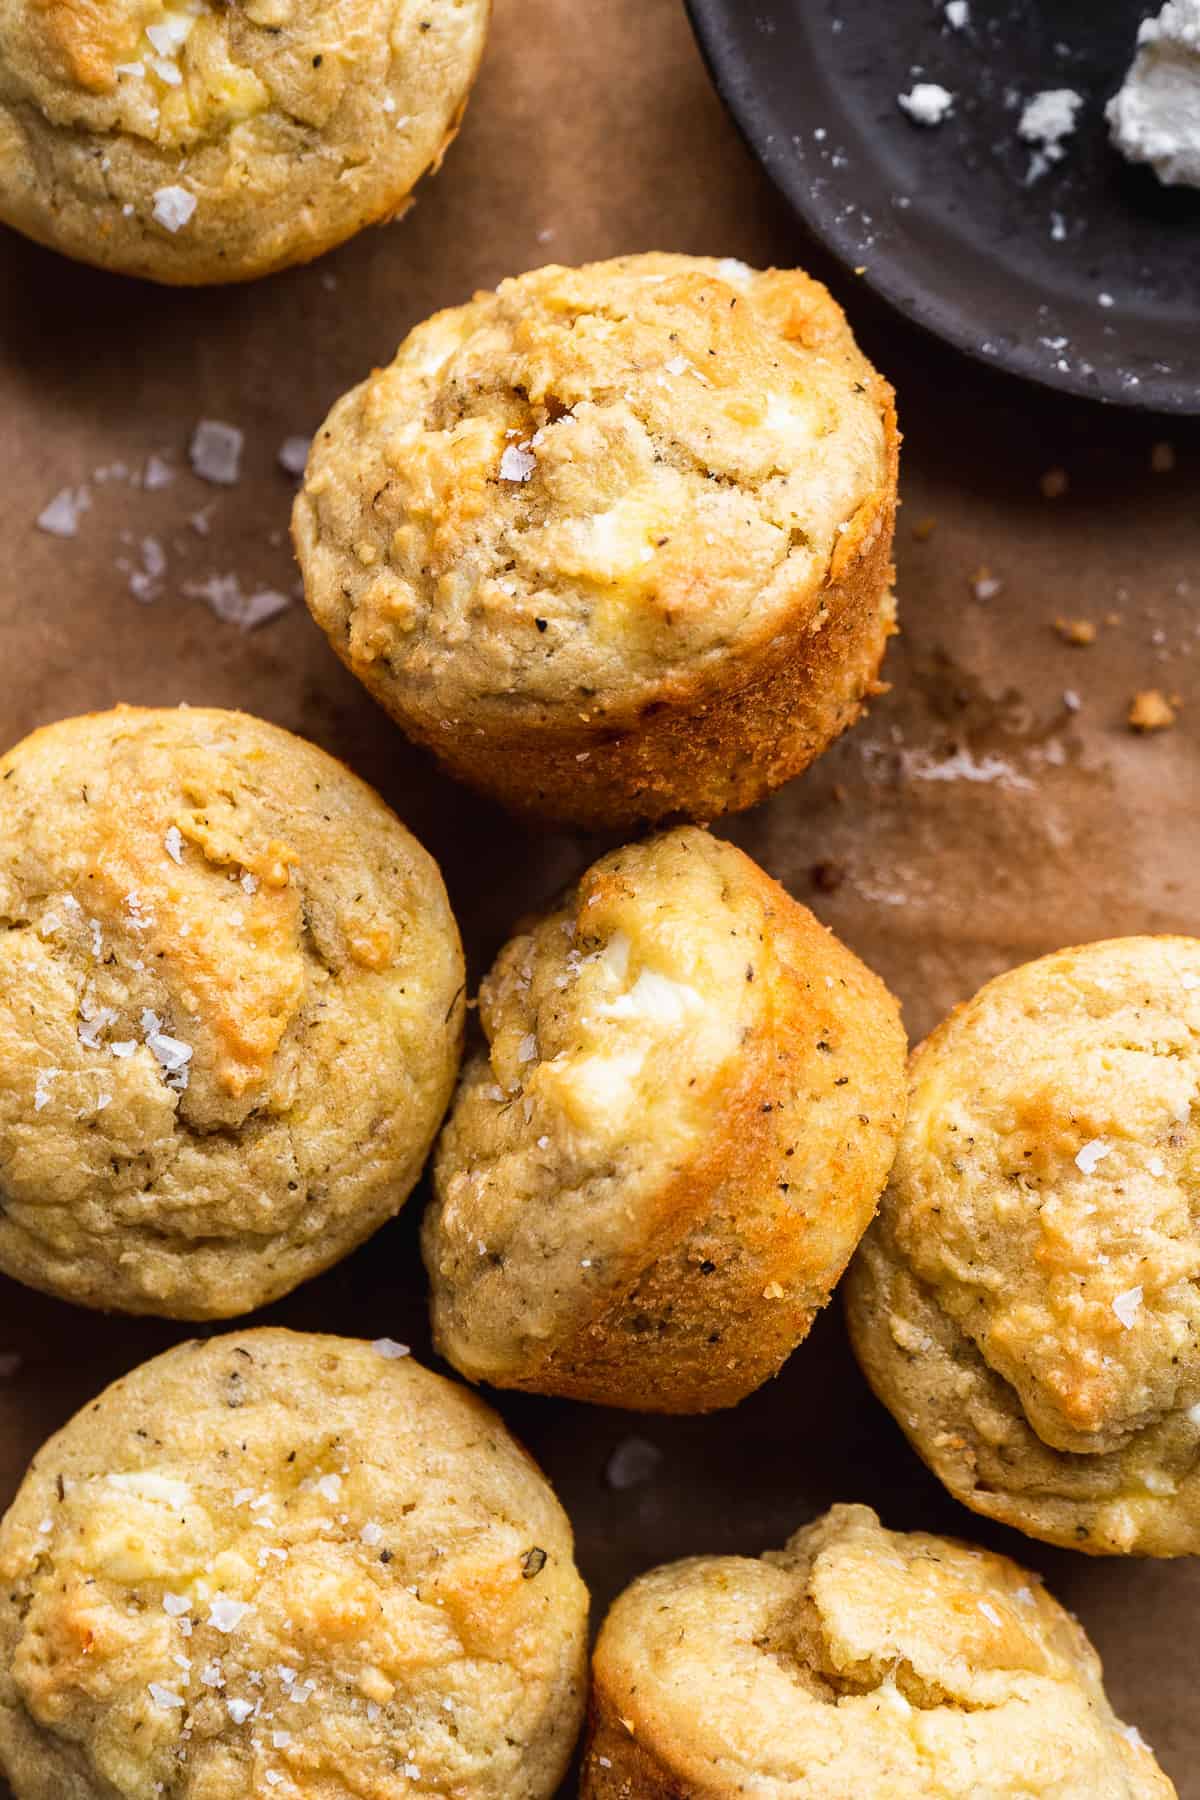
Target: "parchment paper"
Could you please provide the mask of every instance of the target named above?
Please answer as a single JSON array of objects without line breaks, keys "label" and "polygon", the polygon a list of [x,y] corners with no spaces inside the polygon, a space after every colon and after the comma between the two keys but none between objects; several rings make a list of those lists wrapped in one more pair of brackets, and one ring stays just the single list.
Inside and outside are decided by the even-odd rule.
[{"label": "parchment paper", "polygon": [[[515,919],[601,851],[596,839],[529,836],[435,774],[340,668],[300,604],[252,634],[220,620],[197,592],[293,591],[296,576],[284,535],[292,484],[275,459],[285,437],[312,432],[329,404],[427,312],[526,267],[657,247],[806,265],[833,282],[870,353],[897,385],[906,440],[897,563],[904,634],[888,655],[892,693],[806,777],[728,830],[843,936],[897,989],[914,1039],[995,971],[1056,945],[1139,930],[1198,930],[1200,433],[1092,409],[1011,384],[914,334],[806,242],[749,159],[713,97],[676,0],[500,0],[485,69],[461,137],[411,215],[307,269],[244,288],[175,294],[78,269],[7,234],[0,237],[0,440],[4,485],[0,564],[0,734],[7,745],[41,722],[123,700],[239,705],[316,739],[374,783],[441,860],[477,975]],[[1156,1747],[1186,1800],[1200,1800],[1200,1721],[1195,1700],[1200,1566],[1092,1560],[985,1527],[942,1495],[856,1375],[835,1304],[778,1380],[727,1416],[666,1422],[536,1400],[500,1401],[505,1416],[543,1462],[572,1516],[597,1612],[641,1568],[689,1552],[761,1551],[835,1499],[869,1500],[893,1526],[945,1529],[996,1544],[1043,1570],[1101,1647],[1115,1705]],[[37,1444],[107,1381],[187,1331],[90,1315],[0,1282],[0,1350],[23,1360],[0,1384],[0,1504],[7,1501]],[[423,1354],[428,1344],[415,1230],[421,1194],[369,1249],[265,1315],[297,1327],[398,1336]],[[198,417],[231,421],[247,434],[241,481],[233,488],[208,486],[189,472],[185,447]],[[1152,686],[1183,698],[1175,729],[1139,739],[1123,723],[1131,693]],[[49,536],[34,521],[59,489],[83,486],[92,500],[71,540]],[[636,1486],[614,1486],[609,1458],[631,1436],[652,1444],[660,1460]],[[1069,648],[1052,629],[1056,614],[1096,621],[1095,645]],[[174,478],[148,490],[131,479],[156,454]],[[1069,476],[1066,494],[1047,500],[1039,478],[1056,467]],[[1152,471],[1152,446],[1169,437],[1174,469]],[[981,567],[1003,585],[989,599],[976,597]]]}]

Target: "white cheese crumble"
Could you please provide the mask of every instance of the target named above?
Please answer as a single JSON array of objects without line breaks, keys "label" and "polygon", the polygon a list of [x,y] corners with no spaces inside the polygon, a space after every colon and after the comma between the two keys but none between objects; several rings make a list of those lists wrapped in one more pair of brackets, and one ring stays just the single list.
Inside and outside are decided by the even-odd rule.
[{"label": "white cheese crumble", "polygon": [[[197,197],[176,183],[157,189],[153,196],[153,216],[156,222],[174,235],[190,222],[197,209]],[[163,66],[173,66],[156,63],[156,70],[161,77]],[[178,70],[174,70],[175,80],[179,80]]]},{"label": "white cheese crumble", "polygon": [[509,445],[502,453],[499,468],[499,479],[511,483],[523,483],[530,480],[537,467],[536,458],[527,442],[520,445]]},{"label": "white cheese crumble", "polygon": [[1027,178],[1032,183],[1064,156],[1064,140],[1073,134],[1076,127],[1077,115],[1084,103],[1082,95],[1071,89],[1061,88],[1040,91],[1025,104],[1018,125],[1018,133],[1023,141],[1036,147]]},{"label": "white cheese crumble", "polygon": [[240,429],[221,421],[201,419],[195,427],[189,448],[189,456],[193,470],[200,478],[213,484],[232,486],[238,481],[245,434]]},{"label": "white cheese crumble", "polygon": [[1144,20],[1139,29],[1136,56],[1120,90],[1107,105],[1106,114],[1114,147],[1130,161],[1149,165],[1163,185],[1200,186],[1200,0],[1170,0],[1155,17]]},{"label": "white cheese crumble", "polygon": [[1111,1153],[1111,1146],[1101,1139],[1093,1139],[1081,1147],[1074,1159],[1077,1167],[1086,1175],[1092,1175],[1100,1161]]},{"label": "white cheese crumble", "polygon": [[91,506],[91,497],[86,485],[73,488],[68,487],[59,491],[43,509],[36,521],[38,528],[51,535],[63,538],[73,538],[77,533],[81,516]]},{"label": "white cheese crumble", "polygon": [[907,94],[898,95],[897,104],[914,123],[927,127],[939,126],[951,111],[954,103],[954,95],[942,85],[930,82],[917,82]]},{"label": "white cheese crumble", "polygon": [[1132,1329],[1135,1323],[1143,1301],[1143,1287],[1138,1285],[1116,1296],[1112,1302],[1112,1309],[1122,1325],[1127,1330]]}]

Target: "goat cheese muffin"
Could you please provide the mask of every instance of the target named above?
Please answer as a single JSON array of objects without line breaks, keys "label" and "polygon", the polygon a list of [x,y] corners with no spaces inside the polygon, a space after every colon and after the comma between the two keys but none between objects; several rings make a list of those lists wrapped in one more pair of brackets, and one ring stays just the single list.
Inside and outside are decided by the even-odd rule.
[{"label": "goat cheese muffin", "polygon": [[1134,1727],[1122,1727],[1107,1701],[1098,1657],[1078,1622],[1046,1593],[1038,1576],[1001,1557],[940,1536],[887,1531],[868,1507],[839,1505],[762,1558],[700,1557],[655,1569],[632,1584],[611,1608],[595,1650],[591,1732],[581,1790],[583,1800],[724,1800],[751,1793],[762,1800],[848,1800],[849,1795],[912,1800],[1173,1800],[1175,1790]]},{"label": "goat cheese muffin", "polygon": [[400,1346],[266,1329],[180,1345],[119,1380],[41,1449],[0,1529],[0,1767],[19,1800],[364,1800],[433,1794],[447,1800],[545,1800],[556,1790],[578,1730],[586,1691],[586,1591],[575,1569],[570,1526],[542,1474],[495,1414],[467,1391],[413,1364]]},{"label": "goat cheese muffin", "polygon": [[440,1352],[470,1379],[647,1411],[696,1412],[732,1405],[772,1375],[807,1334],[873,1213],[892,1160],[904,1110],[905,1039],[896,1002],[873,973],[737,848],[691,826],[602,857],[557,908],[528,925],[504,947],[481,989],[479,1008],[486,1045],[470,1056],[434,1161],[434,1195],[423,1224],[435,1338]]},{"label": "goat cheese muffin", "polygon": [[90,1306],[195,1319],[234,1316],[275,1298],[335,1262],[398,1210],[420,1174],[457,1076],[465,1003],[461,945],[437,866],[373,791],[315,746],[247,715],[208,709],[121,709],[46,726],[0,759],[0,1269],[34,1287]]},{"label": "goat cheese muffin", "polygon": [[456,131],[482,53],[490,0],[243,0],[235,7],[216,0],[0,0],[0,220],[68,255],[106,268],[175,285],[243,280],[310,259],[370,224],[402,213],[420,175],[438,162]]},{"label": "goat cheese muffin", "polygon": [[751,804],[800,771],[861,712],[895,623],[890,560],[899,449],[891,389],[859,352],[842,313],[824,287],[799,271],[756,272],[739,263],[658,254],[528,273],[416,327],[392,363],[339,401],[316,438],[293,521],[309,606],[339,655],[411,737],[433,749],[448,771],[519,812],[600,827],[682,813],[703,821]]},{"label": "goat cheese muffin", "polygon": [[1181,937],[1135,937],[1067,949],[1003,974],[948,1018],[913,1055],[909,1118],[879,1217],[859,1251],[846,1287],[851,1338],[869,1381],[930,1467],[963,1504],[1040,1539],[1094,1553],[1200,1554],[1200,985],[1200,941]]}]

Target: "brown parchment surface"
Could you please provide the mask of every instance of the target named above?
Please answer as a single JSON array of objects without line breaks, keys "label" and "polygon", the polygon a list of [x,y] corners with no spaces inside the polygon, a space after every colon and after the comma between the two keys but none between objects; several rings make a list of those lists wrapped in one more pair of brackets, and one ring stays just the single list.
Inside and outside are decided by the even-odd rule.
[{"label": "brown parchment surface", "polygon": [[[914,1039],[994,972],[1057,945],[1132,931],[1196,931],[1200,923],[1200,432],[1091,408],[1009,383],[912,332],[810,246],[752,163],[714,98],[676,0],[499,0],[487,61],[461,137],[409,216],[311,267],[249,287],[181,294],[101,276],[0,234],[0,737],[6,745],[43,721],[120,701],[241,706],[315,739],[373,782],[441,860],[477,976],[514,920],[599,852],[595,840],[527,835],[435,774],[341,669],[300,605],[252,634],[220,621],[190,587],[234,575],[243,591],[295,586],[285,530],[292,485],[275,460],[284,437],[312,432],[329,404],[430,311],[528,266],[658,248],[806,265],[833,281],[869,352],[897,385],[905,437],[898,553],[902,632],[887,658],[892,691],[807,777],[729,828],[731,835],[844,936],[898,991]],[[1088,1561],[982,1525],[943,1496],[856,1376],[835,1306],[775,1383],[727,1416],[665,1422],[533,1399],[501,1400],[502,1411],[544,1464],[571,1514],[597,1610],[648,1564],[692,1552],[760,1551],[834,1500],[868,1500],[891,1525],[949,1530],[995,1543],[1042,1569],[1101,1647],[1116,1708],[1143,1730],[1188,1800],[1200,1800],[1200,1565]],[[23,1361],[0,1385],[0,1505],[7,1502],[33,1449],[106,1381],[186,1333],[181,1327],[92,1316],[0,1282],[0,1348]],[[268,1314],[292,1326],[428,1341],[415,1229],[421,1195],[372,1245]],[[247,436],[238,486],[208,487],[187,470],[187,438],[200,416],[235,422]],[[1131,693],[1150,686],[1182,697],[1175,729],[1139,739],[1123,723]],[[34,527],[55,492],[82,483],[92,495],[75,539],[59,541]],[[661,1453],[650,1478],[618,1488],[605,1475],[613,1450],[633,1435]],[[1092,647],[1067,647],[1051,628],[1056,614],[1096,621]],[[170,484],[147,492],[113,467],[139,471],[153,453],[176,471]],[[1067,471],[1068,492],[1048,501],[1039,480],[1052,467]],[[1153,472],[1151,447],[1170,440],[1174,469]],[[1003,585],[987,600],[974,592],[981,567]]]}]

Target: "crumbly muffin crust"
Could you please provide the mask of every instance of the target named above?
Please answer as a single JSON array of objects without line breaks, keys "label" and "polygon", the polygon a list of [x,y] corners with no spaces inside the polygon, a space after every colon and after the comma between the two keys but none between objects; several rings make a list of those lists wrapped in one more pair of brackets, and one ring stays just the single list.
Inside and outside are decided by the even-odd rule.
[{"label": "crumbly muffin crust", "polygon": [[904,1796],[906,1800],[1171,1800],[1176,1791],[1138,1735],[1115,1719],[1103,1690],[1099,1662],[1081,1627],[1042,1588],[1039,1579],[1006,1559],[942,1537],[887,1532],[866,1506],[838,1506],[794,1535],[785,1549],[760,1558],[699,1558],[652,1570],[618,1598],[604,1625],[595,1651],[592,1728],[581,1791],[585,1800],[725,1800],[751,1793],[763,1800],[848,1800],[848,1796]]},{"label": "crumbly muffin crust", "polygon": [[471,1056],[435,1158],[435,1194],[423,1226],[438,1349],[471,1379],[654,1411],[701,1411],[735,1403],[775,1371],[807,1333],[871,1216],[888,1171],[903,1114],[905,1038],[894,999],[854,955],[736,848],[688,826],[602,857],[558,907],[506,944],[479,995],[486,1046]]},{"label": "crumbly muffin crust", "polygon": [[482,53],[490,0],[245,0],[233,7],[216,0],[0,0],[0,220],[77,259],[175,285],[240,280],[309,259],[367,225],[400,212],[420,175],[438,161],[453,136]]},{"label": "crumbly muffin crust", "polygon": [[1200,1204],[1196,1118],[1200,1095],[1200,941],[1142,936],[1061,951],[998,977],[940,1027],[913,1056],[909,1118],[879,1219],[860,1249],[847,1282],[848,1317],[858,1357],[877,1392],[938,1476],[965,1504],[1038,1537],[1094,1553],[1184,1554],[1200,1551]]},{"label": "crumbly muffin crust", "polygon": [[543,1800],[554,1792],[575,1738],[584,1702],[587,1594],[574,1567],[570,1526],[540,1472],[489,1409],[461,1388],[416,1366],[397,1346],[270,1330],[183,1344],[119,1380],[42,1448],[0,1530],[0,1765],[19,1800],[400,1800],[418,1793],[450,1800]]},{"label": "crumbly muffin crust", "polygon": [[36,1287],[88,1305],[191,1318],[228,1317],[273,1299],[338,1259],[397,1211],[418,1177],[455,1081],[464,1013],[461,943],[436,865],[368,786],[316,747],[249,716],[209,709],[119,710],[46,726],[0,759],[0,1269]]},{"label": "crumbly muffin crust", "polygon": [[452,772],[526,812],[615,825],[683,810],[703,819],[750,803],[807,764],[857,713],[873,686],[893,617],[890,558],[898,444],[891,390],[859,353],[843,315],[824,288],[803,274],[679,256],[645,255],[573,269],[551,267],[515,278],[413,330],[393,362],[340,400],[317,436],[293,525],[310,607],[335,649],[409,734],[430,746]]}]

